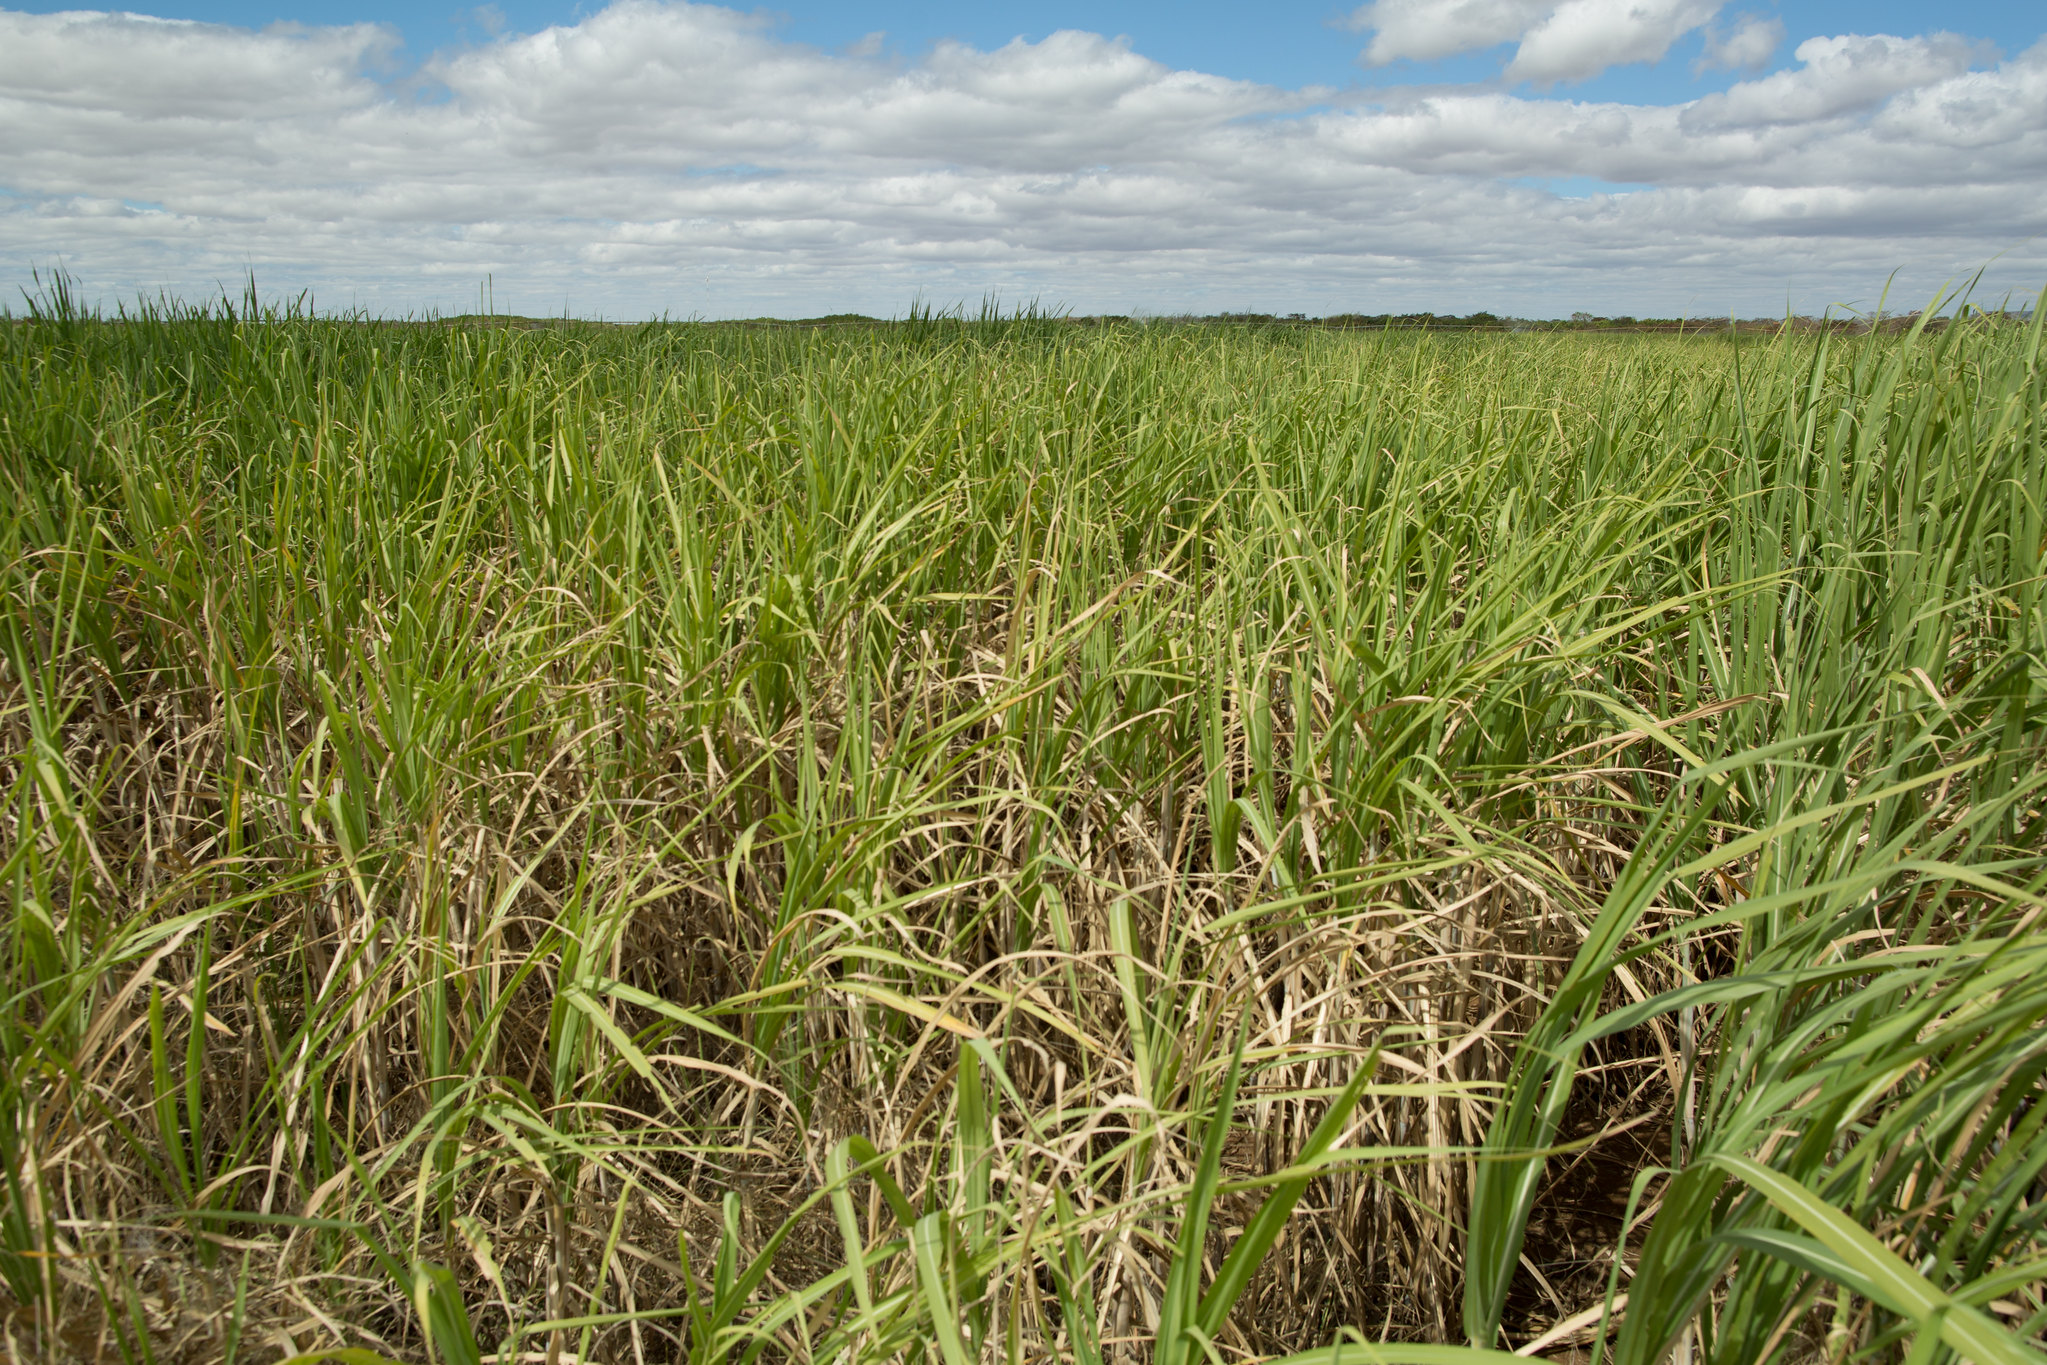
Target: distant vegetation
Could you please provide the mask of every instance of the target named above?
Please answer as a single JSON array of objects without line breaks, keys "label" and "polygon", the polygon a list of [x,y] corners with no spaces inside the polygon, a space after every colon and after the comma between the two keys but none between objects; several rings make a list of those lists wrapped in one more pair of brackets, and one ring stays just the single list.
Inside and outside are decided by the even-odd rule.
[{"label": "distant vegetation", "polygon": [[[1959,319],[1982,325],[2026,325],[2032,311],[1984,310],[1965,305],[1959,311],[1921,318],[1918,313],[1866,315],[1839,313],[1747,318],[1605,316],[1578,311],[1563,319],[1522,318],[1481,311],[1465,315],[1440,315],[1432,313],[1336,313],[1315,318],[1304,314],[1231,313],[1156,317],[1056,314],[1047,320],[1072,325],[1192,325],[1351,330],[1569,332],[1663,332],[1690,335],[1726,334],[1731,328],[1745,334],[1822,330],[1857,335],[1874,330],[1901,332],[1917,329],[1936,333]],[[738,325],[776,327],[901,326],[905,323],[850,313],[794,320],[759,318]],[[468,317],[449,320],[462,325],[479,321]],[[508,322],[539,324],[527,319],[501,319]],[[964,317],[938,318],[968,324]]]},{"label": "distant vegetation", "polygon": [[0,982],[0,1318],[15,1360],[403,1361],[1188,1365],[1301,1353],[1301,1365],[1469,1365],[1514,1347],[1576,1361],[2040,1363],[2047,1283],[2047,419],[2040,322],[1862,334],[1788,328],[1736,349],[1713,338],[1520,332],[1487,315],[1124,327],[1029,315],[837,326],[387,324],[218,307],[92,318],[56,293],[0,327]]}]

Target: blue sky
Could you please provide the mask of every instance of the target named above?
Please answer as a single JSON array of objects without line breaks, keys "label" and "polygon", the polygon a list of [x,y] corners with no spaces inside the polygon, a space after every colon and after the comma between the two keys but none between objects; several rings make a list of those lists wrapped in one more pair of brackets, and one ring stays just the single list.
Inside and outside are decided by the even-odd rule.
[{"label": "blue sky", "polygon": [[[1357,6],[1318,0],[1266,0],[1260,5],[1123,0],[986,0],[973,4],[896,0],[892,3],[811,3],[731,6],[777,16],[783,37],[829,49],[846,47],[880,31],[890,48],[912,57],[945,38],[993,49],[1019,36],[1036,41],[1062,28],[1128,36],[1136,50],[1166,65],[1288,87],[1486,80],[1494,75],[1511,44],[1449,60],[1367,69],[1357,61],[1363,40],[1347,23]],[[484,6],[332,0],[294,6],[232,0],[226,3],[142,3],[133,8],[153,15],[259,28],[277,22],[313,24],[381,23],[403,34],[407,57],[415,62],[440,49],[485,40],[498,31],[530,32],[576,20],[601,5],[504,1]],[[1915,33],[1948,28],[2017,53],[2047,32],[2040,5],[2015,0],[1957,0],[1934,7],[1917,0],[1761,0],[1744,8],[1781,19],[1790,35],[1766,70],[1786,66],[1796,40],[1820,33]],[[1704,40],[1695,32],[1680,40],[1662,62],[1617,67],[1570,90],[1584,98],[1666,102],[1724,88],[1739,77],[1726,70],[1693,73]],[[34,14],[86,7],[81,3],[43,3],[9,5]]]},{"label": "blue sky", "polygon": [[2047,19],[2036,4],[1750,0],[1270,0],[1261,7],[1152,3],[797,3],[738,11],[653,0],[573,5],[159,3],[142,7],[162,24],[1,3],[0,283],[60,263],[101,293],[199,292],[248,269],[275,288],[394,311],[458,306],[486,275],[515,308],[616,314],[898,311],[912,297],[1036,296],[1085,311],[1342,310],[1749,312],[1867,301],[1894,270],[1903,291],[1921,291],[1989,262],[1993,287],[2033,291],[2047,280]]}]

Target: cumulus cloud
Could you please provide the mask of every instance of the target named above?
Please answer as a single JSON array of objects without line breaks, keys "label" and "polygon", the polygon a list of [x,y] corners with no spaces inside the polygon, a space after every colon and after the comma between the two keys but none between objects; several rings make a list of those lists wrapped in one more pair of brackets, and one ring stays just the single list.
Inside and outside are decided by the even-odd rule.
[{"label": "cumulus cloud", "polygon": [[[490,273],[502,304],[614,314],[892,311],[912,296],[1038,295],[1086,309],[1478,307],[1544,311],[1553,300],[1645,310],[1743,298],[1768,309],[1791,281],[1833,297],[1861,292],[1902,264],[1927,286],[2036,234],[2047,221],[2047,44],[1993,67],[1959,38],[1845,37],[1802,44],[1797,67],[1685,106],[1632,105],[1466,89],[1360,104],[1169,68],[1114,40],[1075,31],[986,51],[952,43],[905,64],[870,46],[833,54],[784,41],[761,19],[710,6],[626,0],[575,23],[449,53],[402,80],[386,66],[394,36],[376,27],[243,29],[106,15],[0,16],[0,277],[25,282],[30,266],[64,262],[102,292],[204,291],[253,267],[260,283],[388,308],[460,303]],[[1656,48],[1701,12],[1675,0],[1570,1],[1528,20],[1522,48],[1552,78]],[[1655,186],[1637,193],[1552,194],[1550,182]],[[2004,268],[2047,276],[2047,251],[2021,245]],[[1616,34],[1584,37],[1592,13],[1615,15]]]},{"label": "cumulus cloud", "polygon": [[1513,41],[1540,23],[1555,6],[1555,0],[1373,0],[1352,13],[1351,27],[1372,30],[1374,35],[1363,56],[1370,65],[1382,65],[1402,59],[1432,61]]},{"label": "cumulus cloud", "polygon": [[110,77],[119,79],[118,106],[122,116],[137,119],[213,119],[258,106],[286,117],[339,111],[374,93],[364,71],[398,45],[395,33],[371,24],[331,28],[286,28],[265,33],[122,14],[65,13],[34,17],[0,12],[0,97],[12,103],[82,110],[104,108],[117,96],[106,88]]},{"label": "cumulus cloud", "polygon": [[1526,33],[1506,71],[1507,78],[1544,84],[1586,80],[1613,65],[1659,61],[1678,38],[1709,22],[1720,9],[1719,0],[1565,0]]},{"label": "cumulus cloud", "polygon": [[1863,110],[1902,92],[1932,86],[1965,73],[1979,53],[1976,45],[1954,34],[1944,33],[1908,39],[1886,35],[1813,38],[1799,45],[1794,54],[1802,66],[1741,84],[1699,100],[1685,112],[1684,127],[1694,130],[1818,123]]},{"label": "cumulus cloud", "polygon": [[[1373,0],[1352,13],[1351,26],[1374,33],[1361,58],[1373,67],[1404,59],[1429,61],[1515,42],[1519,44],[1505,72],[1509,79],[1545,85],[1589,79],[1612,65],[1659,61],[1678,38],[1713,21],[1725,0]],[[1744,40],[1753,48],[1757,36]]]},{"label": "cumulus cloud", "polygon": [[1723,32],[1716,26],[1707,30],[1704,50],[1694,70],[1756,70],[1766,64],[1785,39],[1785,27],[1780,19],[1752,14],[1742,14],[1730,30]]}]

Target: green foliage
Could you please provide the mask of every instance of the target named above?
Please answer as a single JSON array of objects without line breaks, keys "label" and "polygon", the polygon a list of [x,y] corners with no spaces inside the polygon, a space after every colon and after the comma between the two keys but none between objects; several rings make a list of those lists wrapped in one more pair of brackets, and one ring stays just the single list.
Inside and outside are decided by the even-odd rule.
[{"label": "green foliage", "polygon": [[[86,316],[62,284],[0,327],[0,979],[0,1278],[19,1350],[55,1360],[102,1340],[128,1359],[918,1361],[1343,1359],[1459,1365],[1539,1342],[1655,1360],[2036,1360],[2047,1220],[2047,808],[2047,446],[2040,324],[1726,338],[1363,328],[1080,325],[1028,309],[798,328],[375,323],[239,305]],[[1584,1169],[1616,1212],[1570,1231]]]}]

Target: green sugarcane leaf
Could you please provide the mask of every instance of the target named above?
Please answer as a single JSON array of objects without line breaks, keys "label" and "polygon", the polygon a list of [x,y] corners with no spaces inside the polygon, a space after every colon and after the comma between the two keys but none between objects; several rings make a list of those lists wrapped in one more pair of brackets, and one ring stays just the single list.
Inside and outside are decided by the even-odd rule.
[{"label": "green sugarcane leaf", "polygon": [[1203,1261],[1208,1224],[1220,1178],[1221,1160],[1234,1119],[1234,1109],[1252,1013],[1246,1010],[1204,1138],[1193,1181],[1188,1192],[1180,1237],[1167,1277],[1160,1309],[1155,1358],[1157,1365],[1179,1365],[1187,1359],[1187,1330],[1197,1325],[1199,1277]]},{"label": "green sugarcane leaf", "polygon": [[414,1269],[413,1297],[418,1311],[428,1330],[428,1336],[442,1365],[481,1365],[481,1355],[460,1290],[452,1274],[440,1266],[420,1262]]},{"label": "green sugarcane leaf", "polygon": [[[1195,1325],[1204,1336],[1212,1339],[1221,1329],[1238,1297],[1248,1284],[1314,1176],[1302,1176],[1275,1187],[1237,1239],[1200,1304]],[[1377,1069],[1378,1048],[1373,1049],[1332,1104],[1295,1158],[1294,1165],[1308,1165],[1325,1154],[1341,1135]]]},{"label": "green sugarcane leaf", "polygon": [[970,1365],[970,1360],[960,1335],[959,1313],[950,1292],[945,1269],[949,1213],[942,1210],[925,1215],[912,1228],[911,1241],[918,1279],[932,1323],[933,1336],[947,1365]]},{"label": "green sugarcane leaf", "polygon": [[1747,1157],[1717,1153],[1704,1159],[1747,1183],[1808,1232],[1861,1279],[1869,1296],[1899,1316],[1923,1323],[1938,1323],[1939,1338],[1960,1354],[1980,1365],[2047,1365],[2047,1354],[2013,1336],[1982,1311],[1957,1301],[1922,1276],[1866,1230],[1799,1181]]}]

